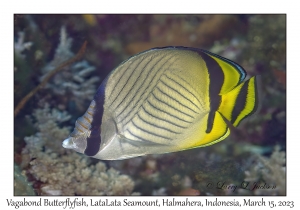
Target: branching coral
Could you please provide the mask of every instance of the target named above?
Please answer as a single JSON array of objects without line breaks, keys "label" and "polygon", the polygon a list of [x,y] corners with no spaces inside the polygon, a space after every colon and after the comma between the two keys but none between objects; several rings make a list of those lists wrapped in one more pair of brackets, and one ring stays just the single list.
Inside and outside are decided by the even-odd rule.
[{"label": "branching coral", "polygon": [[[90,75],[96,68],[90,65],[86,60],[74,63],[63,71],[55,75],[45,88],[48,90],[50,95],[39,100],[39,104],[45,108],[35,110],[32,115],[27,118],[32,125],[37,129],[37,133],[31,136],[24,138],[26,145],[22,151],[22,159],[21,166],[33,182],[37,192],[40,195],[130,195],[134,187],[134,183],[129,176],[120,174],[113,168],[107,169],[104,163],[100,162],[93,164],[90,158],[79,154],[70,150],[66,150],[61,146],[62,140],[66,138],[70,132],[70,127],[63,126],[72,118],[66,111],[60,111],[54,108],[50,108],[49,102],[60,108],[62,104],[74,102],[79,109],[85,109],[85,102],[90,101],[95,93],[96,87],[99,77]],[[46,65],[42,70],[43,76],[40,77],[41,80],[63,62],[74,56],[74,53],[71,51],[72,39],[67,36],[66,29],[62,26],[60,37],[60,42],[55,52],[53,60]],[[20,33],[18,41],[15,44],[15,51],[18,56],[23,57],[22,52],[33,44],[30,42],[24,44],[24,33]]]},{"label": "branching coral", "polygon": [[[91,77],[91,73],[97,68],[91,65],[85,60],[75,63],[70,66],[66,67],[67,69],[59,74],[55,75],[51,82],[46,85],[46,89],[47,88],[52,90],[54,95],[61,97],[65,97],[68,96],[69,101],[74,101],[80,110],[85,110],[84,102],[88,100],[89,101],[93,98],[96,88],[98,80],[99,82],[99,77],[95,76]],[[39,79],[42,80],[50,72],[63,62],[71,58],[75,54],[71,51],[72,39],[67,37],[67,33],[65,27],[62,27],[61,30],[60,41],[59,45],[56,50],[53,60],[47,65],[42,69],[43,76]]]},{"label": "branching coral", "polygon": [[28,182],[27,178],[22,172],[19,167],[15,163],[14,165],[14,195],[24,195],[26,196],[31,195],[35,195],[35,193],[33,190],[31,183]]},{"label": "branching coral", "polygon": [[23,53],[24,50],[29,49],[31,48],[29,47],[31,47],[33,43],[31,42],[24,42],[25,37],[25,33],[23,32],[19,32],[18,35],[18,39],[14,44],[14,51],[16,55],[20,58],[25,58],[25,55]]},{"label": "branching coral", "polygon": [[67,127],[59,128],[58,124],[69,119],[69,115],[65,112],[61,112],[55,109],[51,109],[47,106],[43,109],[37,109],[33,115],[36,121],[35,126],[39,132],[32,136],[24,138],[27,144],[22,153],[22,166],[28,169],[27,172],[33,176],[38,181],[42,183],[39,194],[44,195],[130,195],[134,187],[134,183],[128,175],[121,175],[114,168],[107,169],[103,162],[99,162],[95,165],[91,163],[91,159],[70,150],[66,150],[61,147],[61,141],[70,133]]}]

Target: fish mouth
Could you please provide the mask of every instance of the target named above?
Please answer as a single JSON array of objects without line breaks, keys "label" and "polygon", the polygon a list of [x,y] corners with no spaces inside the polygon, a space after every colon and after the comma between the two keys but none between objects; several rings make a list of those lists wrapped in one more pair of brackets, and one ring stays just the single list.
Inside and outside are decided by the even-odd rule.
[{"label": "fish mouth", "polygon": [[62,143],[62,147],[66,148],[67,149],[71,149],[75,151],[80,153],[84,153],[85,148],[86,150],[87,143],[86,139],[89,134],[89,132],[87,132],[81,135],[75,136],[70,135],[67,139],[65,139]]},{"label": "fish mouth", "polygon": [[76,149],[77,147],[75,143],[74,144],[73,139],[74,138],[70,137],[66,139],[62,142],[62,146],[67,149]]}]

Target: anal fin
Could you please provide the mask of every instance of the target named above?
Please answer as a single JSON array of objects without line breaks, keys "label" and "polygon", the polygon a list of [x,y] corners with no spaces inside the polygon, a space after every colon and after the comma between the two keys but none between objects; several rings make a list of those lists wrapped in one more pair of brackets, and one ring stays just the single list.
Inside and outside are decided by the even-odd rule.
[{"label": "anal fin", "polygon": [[211,124],[211,126],[209,122],[207,126],[210,127],[209,132],[204,135],[204,138],[201,139],[198,144],[193,147],[203,147],[211,145],[221,141],[225,139],[230,134],[230,130],[222,115],[217,111],[212,115],[210,113],[207,115],[214,116],[213,120],[210,120]]}]

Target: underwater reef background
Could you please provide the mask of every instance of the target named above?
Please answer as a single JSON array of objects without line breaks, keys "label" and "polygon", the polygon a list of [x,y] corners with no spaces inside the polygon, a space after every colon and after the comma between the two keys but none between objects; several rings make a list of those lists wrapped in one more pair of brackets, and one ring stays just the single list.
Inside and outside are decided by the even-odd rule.
[{"label": "underwater reef background", "polygon": [[[20,15],[14,15],[14,107],[52,71],[63,62],[73,57],[87,40],[87,46],[83,58],[71,64],[58,73],[41,89],[33,96],[14,119],[14,195],[202,195],[286,195],[286,39],[286,15],[124,15]],[[70,134],[77,118],[83,115],[102,80],[118,65],[130,56],[150,48],[163,46],[186,46],[205,49],[234,61],[243,66],[249,76],[261,75],[261,106],[259,112],[235,129],[228,138],[221,142],[211,146],[162,155],[149,155],[125,160],[103,161],[87,157],[73,151],[64,149],[60,144]]]}]

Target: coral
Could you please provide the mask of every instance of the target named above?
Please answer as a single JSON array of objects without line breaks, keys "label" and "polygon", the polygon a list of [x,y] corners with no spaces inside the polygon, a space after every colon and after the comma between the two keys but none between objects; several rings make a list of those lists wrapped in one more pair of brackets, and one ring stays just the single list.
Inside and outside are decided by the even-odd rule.
[{"label": "coral", "polygon": [[156,190],[153,190],[152,195],[155,196],[166,196],[167,195],[166,192],[166,188],[162,187]]},{"label": "coral", "polygon": [[27,49],[27,51],[31,47],[33,43],[31,42],[24,42],[25,37],[25,33],[23,32],[19,32],[18,34],[18,38],[17,42],[14,43],[14,51],[15,55],[19,57],[19,58],[23,58],[24,60],[25,56],[25,54],[24,56],[23,51]]},{"label": "coral", "polygon": [[276,145],[270,158],[264,157],[260,155],[257,156],[258,158],[256,162],[252,165],[251,169],[245,172],[246,177],[245,180],[247,182],[255,183],[260,183],[261,186],[265,183],[271,186],[276,186],[276,189],[255,189],[254,192],[255,195],[286,195],[286,156],[285,151],[280,151],[280,146]]},{"label": "coral", "polygon": [[[66,112],[62,112],[56,109],[50,109],[47,103],[43,109],[36,109],[33,114],[33,118],[28,116],[27,115],[27,119],[33,123],[35,127],[38,131],[34,136],[26,137],[24,139],[27,145],[24,151],[26,151],[26,148],[30,149],[30,151],[35,153],[42,150],[42,147],[45,146],[48,150],[58,152],[56,153],[62,154],[65,152],[61,145],[61,140],[68,136],[69,132],[69,128],[67,127],[59,128],[57,124],[62,123],[70,119],[70,116]],[[35,120],[35,123],[32,122]]]},{"label": "coral", "polygon": [[27,178],[22,172],[19,167],[15,163],[14,165],[14,195],[22,195],[26,196],[31,195],[35,195],[35,193],[33,189],[32,184],[28,182]]},{"label": "coral", "polygon": [[[67,97],[70,101],[74,101],[77,106],[80,110],[84,110],[85,106],[84,102],[91,100],[95,94],[96,88],[99,84],[95,84],[99,81],[99,76],[91,76],[91,74],[96,68],[92,66],[85,60],[77,62],[68,67],[63,71],[59,74],[55,75],[51,82],[46,85],[46,88],[52,90],[53,94],[59,97]],[[72,43],[72,39],[67,37],[67,33],[65,27],[61,27],[60,42],[55,52],[53,60],[47,65],[42,69],[43,76],[39,78],[42,80],[50,72],[63,62],[71,58],[74,54],[71,50]]]},{"label": "coral", "polygon": [[69,130],[65,127],[61,128],[57,125],[66,121],[71,117],[65,112],[61,112],[55,109],[50,109],[48,105],[42,109],[37,109],[33,114],[33,119],[29,117],[30,121],[37,120],[34,124],[38,131],[35,135],[29,137],[25,137],[26,145],[22,152],[22,166],[27,169],[27,173],[33,176],[36,181],[40,182],[40,188],[38,191],[40,195],[130,195],[134,187],[134,183],[129,176],[120,174],[114,168],[107,169],[104,163],[100,161],[96,164],[92,164],[91,159],[85,156],[70,150],[66,150],[61,147],[61,140],[67,137]]}]

